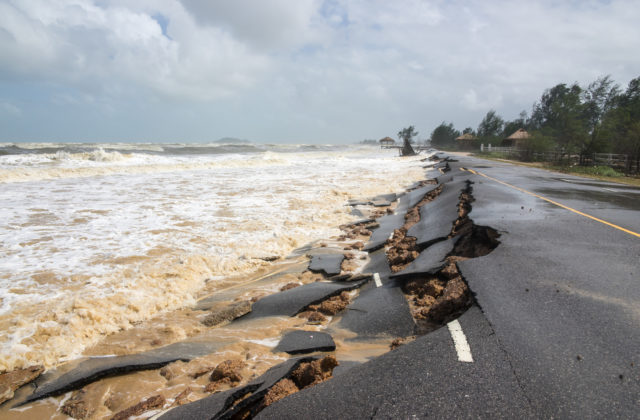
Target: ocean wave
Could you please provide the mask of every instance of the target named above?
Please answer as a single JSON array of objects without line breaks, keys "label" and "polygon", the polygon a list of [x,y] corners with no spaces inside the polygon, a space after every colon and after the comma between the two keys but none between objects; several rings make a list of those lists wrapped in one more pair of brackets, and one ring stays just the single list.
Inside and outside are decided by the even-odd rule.
[{"label": "ocean wave", "polygon": [[[24,176],[70,177],[130,171],[129,175],[117,178],[65,179],[61,181],[5,184],[0,190],[0,200],[9,203],[0,232],[3,239],[0,267],[0,371],[39,362],[49,366],[80,355],[84,348],[109,333],[130,327],[159,313],[186,306],[195,300],[206,282],[213,292],[220,278],[227,284],[237,275],[245,275],[267,264],[262,258],[276,255],[285,256],[300,246],[339,234],[336,226],[354,219],[345,203],[351,198],[367,197],[400,189],[424,175],[420,161],[400,160],[390,156],[346,158],[344,153],[283,153],[271,151],[249,155],[234,154],[223,157],[173,157],[174,163],[165,165],[125,165],[140,159],[157,160],[157,156],[130,154],[122,163],[83,161],[95,166],[34,168]],[[197,168],[216,170],[167,173],[157,172],[190,170]],[[67,156],[58,163],[70,163]]]},{"label": "ocean wave", "polygon": [[[64,178],[80,178],[124,174],[128,175],[215,169],[260,167],[289,164],[289,160],[279,157],[275,154],[258,155],[249,157],[229,156],[225,159],[211,160],[179,160],[161,159],[161,163],[157,163],[158,159],[147,156],[143,156],[123,155],[116,152],[96,152],[86,154],[75,154],[71,155],[64,152],[58,152],[54,155],[44,157],[51,162],[62,162],[61,166],[50,166],[42,165],[42,159],[38,159],[36,164],[28,164],[21,162],[15,165],[5,164],[0,166],[0,183],[39,181]],[[100,165],[92,165],[82,164],[83,161],[87,163],[97,163]]]},{"label": "ocean wave", "polygon": [[102,147],[89,152],[75,153],[70,153],[63,150],[59,150],[54,154],[44,154],[43,157],[56,161],[68,161],[83,160],[95,162],[119,162],[125,160],[129,155],[124,155],[117,151],[105,151]]}]

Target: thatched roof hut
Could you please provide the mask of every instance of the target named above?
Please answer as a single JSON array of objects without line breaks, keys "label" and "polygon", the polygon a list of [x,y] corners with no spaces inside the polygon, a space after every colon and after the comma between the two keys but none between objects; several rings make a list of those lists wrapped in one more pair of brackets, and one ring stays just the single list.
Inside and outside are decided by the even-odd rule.
[{"label": "thatched roof hut", "polygon": [[382,148],[387,148],[391,147],[395,145],[395,140],[389,137],[385,137],[380,140],[379,141]]},{"label": "thatched roof hut", "polygon": [[472,149],[476,147],[475,141],[477,140],[477,137],[470,133],[465,133],[455,139],[459,149]]},{"label": "thatched roof hut", "polygon": [[455,139],[456,141],[475,140],[476,140],[476,137],[472,135],[474,134],[468,133],[466,133],[460,136]]},{"label": "thatched roof hut", "polygon": [[521,128],[512,133],[511,135],[504,139],[503,144],[505,146],[517,147],[518,148],[526,146],[527,141],[530,137],[529,133],[525,129]]}]

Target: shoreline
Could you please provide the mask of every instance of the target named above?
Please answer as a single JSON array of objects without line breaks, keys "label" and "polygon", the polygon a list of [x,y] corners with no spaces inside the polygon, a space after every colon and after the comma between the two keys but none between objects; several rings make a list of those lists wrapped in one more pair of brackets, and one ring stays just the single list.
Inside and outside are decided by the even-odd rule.
[{"label": "shoreline", "polygon": [[[398,188],[404,174],[405,184],[419,178],[422,172],[417,163],[407,162],[369,148],[362,155],[360,149],[318,154],[267,153],[254,160],[271,166],[266,172],[263,166],[235,168],[233,164],[223,170],[177,172],[173,174],[159,173],[141,176],[97,177],[7,184],[1,196],[11,200],[5,226],[0,233],[6,240],[0,276],[4,311],[0,319],[1,372],[42,362],[48,367],[79,356],[82,348],[93,344],[104,335],[128,328],[161,312],[172,310],[198,298],[203,288],[213,291],[236,275],[251,272],[270,263],[264,260],[274,256],[285,256],[294,249],[314,240],[340,234],[337,226],[355,218],[344,205],[346,200],[361,195],[373,195]],[[234,155],[198,157],[197,161],[211,159],[235,160]],[[91,200],[80,199],[84,193],[96,198]]]},{"label": "shoreline", "polygon": [[[83,356],[103,357],[113,355],[121,355],[144,352],[157,347],[190,339],[199,335],[199,339],[204,339],[207,334],[201,323],[202,312],[191,308],[183,308],[161,314],[130,329],[106,336],[94,345],[85,349]],[[288,257],[267,268],[261,268],[257,272],[242,276],[246,281],[240,281],[236,278],[229,280],[215,288],[212,296],[218,296],[217,306],[222,306],[244,299],[254,300],[270,293],[277,293],[282,287],[294,282],[308,284],[325,278],[300,267],[308,265],[300,255],[292,262]],[[255,363],[249,375],[254,376],[285,359],[271,356],[272,341],[266,340],[263,336],[268,332],[278,337],[285,329],[307,327],[318,330],[320,327],[303,319],[291,322],[278,319],[280,326],[277,332],[260,327],[260,334],[234,331],[230,328],[220,328],[228,336],[246,340],[242,345],[230,345],[223,353],[241,355],[248,359],[255,359],[258,354],[267,362]],[[352,334],[346,332],[334,334],[338,348],[336,353],[344,360],[362,362],[366,359],[387,352],[391,339],[386,339],[378,342],[350,344],[346,342]],[[126,386],[139,380],[148,381],[149,370],[122,377],[112,378],[98,381],[108,383],[108,387]],[[338,238],[325,238],[301,248],[338,250],[340,241]],[[18,411],[7,411],[8,401],[0,410],[9,418],[26,418],[37,413],[29,409]],[[48,402],[49,409],[48,413],[53,417],[70,396],[66,395]],[[82,359],[76,359],[59,365],[57,370],[61,372],[78,363]],[[110,410],[110,414],[95,412],[87,418],[100,418],[109,416],[114,412]],[[207,361],[200,360],[201,363],[217,364],[222,361],[214,357]],[[47,411],[40,402],[37,410],[39,417]],[[28,386],[18,391],[16,399],[23,397]],[[377,206],[371,205],[369,211],[382,215]],[[105,405],[94,398],[87,398],[97,406]],[[191,398],[207,396],[196,392]],[[352,244],[358,241],[342,238],[343,246],[346,239]],[[86,388],[100,388],[93,383]],[[207,308],[210,312],[215,306]]]}]

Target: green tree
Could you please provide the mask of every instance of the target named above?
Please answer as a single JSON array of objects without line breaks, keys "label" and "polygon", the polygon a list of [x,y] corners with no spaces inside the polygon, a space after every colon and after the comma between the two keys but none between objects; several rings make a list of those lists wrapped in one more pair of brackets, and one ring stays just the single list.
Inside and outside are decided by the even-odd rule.
[{"label": "green tree", "polygon": [[544,135],[539,132],[530,133],[530,137],[527,141],[527,148],[520,153],[520,159],[524,161],[531,161],[536,160],[536,154],[541,153],[546,153],[550,151],[555,147],[555,143],[553,139],[549,136]]},{"label": "green tree", "polygon": [[609,76],[603,76],[592,83],[582,92],[583,108],[583,116],[588,134],[582,147],[582,152],[587,153],[602,152],[608,150],[610,146],[606,137],[601,135],[601,126],[604,118],[615,106],[620,94],[620,89],[618,85],[614,83]]},{"label": "green tree", "polygon": [[509,136],[519,129],[521,128],[528,129],[527,113],[524,110],[520,112],[519,117],[511,121],[505,121],[502,134],[502,138],[505,138]]},{"label": "green tree", "polygon": [[629,85],[624,93],[618,95],[611,107],[604,117],[602,122],[600,135],[610,139],[611,151],[616,153],[627,154],[629,158],[627,167],[627,171],[631,171],[635,164],[636,171],[640,171],[640,76],[630,81]]},{"label": "green tree", "polygon": [[463,129],[462,134],[470,134],[475,135],[475,134],[474,130],[470,127],[465,127],[467,128]]},{"label": "green tree", "polygon": [[410,126],[403,129],[398,132],[398,137],[403,140],[402,156],[412,156],[416,154],[412,146],[413,138],[417,136],[418,132],[414,130],[414,126]]},{"label": "green tree", "polygon": [[431,134],[431,143],[434,147],[443,148],[453,148],[455,145],[455,138],[460,137],[460,132],[455,129],[452,123],[447,124],[443,122],[433,130]]},{"label": "green tree", "polygon": [[543,135],[552,137],[556,143],[570,153],[580,149],[585,140],[587,132],[583,117],[583,108],[581,100],[582,89],[575,82],[573,85],[559,84],[544,92],[539,102],[535,103],[530,121],[532,129],[540,131]]},{"label": "green tree", "polygon": [[496,112],[495,110],[489,110],[479,125],[477,131],[477,135],[480,141],[483,142],[496,144],[501,142],[501,136],[503,131],[504,121]]}]

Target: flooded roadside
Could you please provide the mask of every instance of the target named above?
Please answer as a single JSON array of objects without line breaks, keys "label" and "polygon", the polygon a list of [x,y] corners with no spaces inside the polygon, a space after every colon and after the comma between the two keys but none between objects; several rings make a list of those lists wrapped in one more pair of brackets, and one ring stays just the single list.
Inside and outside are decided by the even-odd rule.
[{"label": "flooded roadside", "polygon": [[[83,353],[90,359],[74,361],[40,378],[34,394],[32,386],[24,387],[14,401],[27,398],[32,402],[12,410],[8,403],[0,409],[3,418],[20,419],[65,415],[80,419],[123,419],[142,415],[145,419],[160,413],[163,419],[179,418],[182,413],[210,403],[227,417],[249,418],[281,398],[331,378],[335,369],[347,370],[390,351],[446,324],[474,305],[473,295],[455,266],[458,260],[485,255],[499,244],[497,233],[489,228],[475,225],[469,216],[473,200],[472,182],[461,176],[417,181],[404,192],[350,203],[364,219],[341,225],[341,234],[312,243],[250,275],[229,277],[225,281],[208,283],[191,306],[164,313],[104,338]],[[443,162],[444,173],[449,169],[449,162]],[[198,400],[200,405],[185,405]]]},{"label": "flooded roadside", "polygon": [[[15,399],[0,407],[0,417],[8,419],[59,418],[97,419],[110,418],[151,397],[158,401],[157,406],[166,408],[191,402],[255,379],[271,368],[290,358],[288,354],[273,351],[283,333],[290,330],[325,331],[340,317],[336,314],[358,295],[358,290],[344,292],[335,298],[327,299],[327,304],[312,305],[300,316],[268,316],[255,319],[224,322],[208,327],[205,320],[224,309],[243,302],[253,303],[266,296],[311,283],[327,283],[326,274],[308,271],[309,261],[308,252],[343,253],[347,256],[339,268],[343,274],[359,272],[367,261],[367,253],[359,251],[371,232],[358,224],[352,226],[344,225],[342,235],[311,244],[286,259],[278,261],[249,275],[228,277],[222,281],[208,282],[197,296],[197,304],[160,314],[150,319],[136,323],[133,327],[107,336],[94,345],[85,349],[83,356],[91,358],[106,358],[144,353],[176,343],[204,343],[215,347],[215,351],[188,361],[176,361],[158,368],[111,376],[89,383],[79,389],[33,402],[21,407],[11,408],[13,404],[32,392],[33,386],[27,386],[19,390]],[[333,354],[339,361],[360,363],[389,351],[392,337],[354,342],[355,333],[336,327],[330,327],[336,348]],[[236,380],[217,383],[211,380],[212,371],[226,364],[237,365]],[[55,374],[47,373],[46,381],[72,371],[85,359],[78,359],[58,367]],[[360,209],[368,214],[380,216],[381,212],[373,206]],[[322,317],[321,321],[308,315],[309,311]],[[336,298],[344,301],[336,308],[334,304]]]}]

